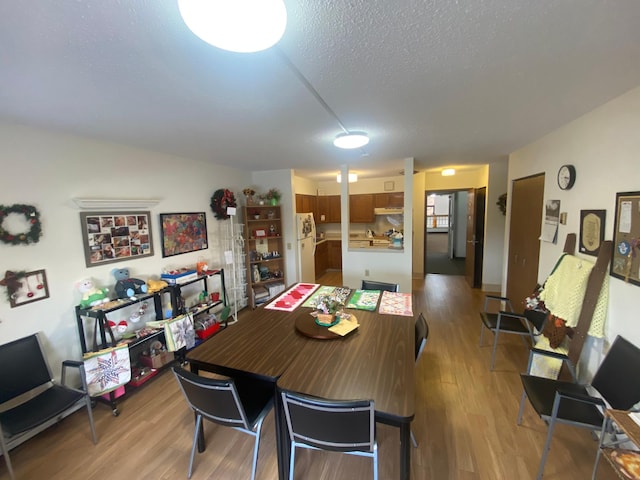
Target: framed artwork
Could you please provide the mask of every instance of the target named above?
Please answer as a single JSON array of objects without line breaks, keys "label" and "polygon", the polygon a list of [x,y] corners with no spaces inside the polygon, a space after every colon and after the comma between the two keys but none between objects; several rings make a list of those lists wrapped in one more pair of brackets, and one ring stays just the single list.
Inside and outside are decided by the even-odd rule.
[{"label": "framed artwork", "polygon": [[604,240],[605,226],[606,210],[580,210],[580,225],[579,248],[579,252],[585,254],[593,256],[597,256]]},{"label": "framed artwork", "polygon": [[29,272],[17,272],[7,271],[5,275],[4,279],[0,280],[0,285],[7,287],[7,294],[11,308],[20,306],[48,298],[49,294],[45,270],[37,270]]},{"label": "framed artwork", "polygon": [[202,250],[208,248],[206,221],[206,212],[197,212],[195,213],[166,213],[160,214],[160,221],[162,232],[162,256],[167,257]]},{"label": "framed artwork", "polygon": [[153,245],[150,218],[150,213],[146,211],[134,212],[129,211],[125,212],[80,212],[86,266],[91,267],[116,262],[130,260],[153,255]]},{"label": "framed artwork", "polygon": [[610,266],[610,275],[640,286],[640,192],[622,192],[616,194],[616,202],[613,237],[613,257]]}]

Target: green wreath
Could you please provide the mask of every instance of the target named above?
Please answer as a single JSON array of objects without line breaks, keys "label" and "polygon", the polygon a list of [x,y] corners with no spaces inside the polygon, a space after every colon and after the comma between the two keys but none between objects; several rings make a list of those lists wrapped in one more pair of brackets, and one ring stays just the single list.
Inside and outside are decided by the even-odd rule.
[{"label": "green wreath", "polygon": [[227,189],[218,189],[211,198],[210,206],[215,215],[216,219],[223,220],[230,218],[227,212],[227,207],[236,207],[237,205],[234,193]]},{"label": "green wreath", "polygon": [[[0,240],[4,243],[13,245],[37,243],[42,233],[40,219],[40,215],[37,209],[31,205],[15,204],[10,206],[0,205]],[[31,226],[29,231],[16,234],[11,233],[2,227],[3,223],[10,214],[19,214],[23,215]]]}]

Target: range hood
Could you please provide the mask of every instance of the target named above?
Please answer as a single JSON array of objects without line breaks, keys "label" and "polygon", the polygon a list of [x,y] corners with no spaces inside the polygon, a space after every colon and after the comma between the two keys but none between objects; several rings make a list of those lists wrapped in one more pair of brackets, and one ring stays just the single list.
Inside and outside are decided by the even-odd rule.
[{"label": "range hood", "polygon": [[396,208],[374,208],[374,214],[377,215],[388,215],[399,214],[403,214],[403,208],[399,207],[394,207]]}]

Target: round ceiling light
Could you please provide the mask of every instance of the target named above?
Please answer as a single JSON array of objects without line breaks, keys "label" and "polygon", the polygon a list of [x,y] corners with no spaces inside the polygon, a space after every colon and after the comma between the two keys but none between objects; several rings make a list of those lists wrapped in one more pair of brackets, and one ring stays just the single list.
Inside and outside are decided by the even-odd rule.
[{"label": "round ceiling light", "polygon": [[181,15],[188,28],[197,36],[206,42],[216,47],[233,52],[246,53],[261,51],[271,47],[279,41],[284,33],[287,21],[287,14],[285,5],[283,0],[178,0],[178,4]]},{"label": "round ceiling light", "polygon": [[353,149],[363,147],[369,143],[369,139],[368,135],[364,132],[358,132],[354,131],[352,132],[347,132],[337,135],[333,142],[336,147],[344,149]]}]

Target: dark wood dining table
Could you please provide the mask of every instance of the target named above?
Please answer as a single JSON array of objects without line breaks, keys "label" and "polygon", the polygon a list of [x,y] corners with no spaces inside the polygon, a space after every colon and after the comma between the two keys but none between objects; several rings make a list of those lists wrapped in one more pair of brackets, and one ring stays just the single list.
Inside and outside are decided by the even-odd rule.
[{"label": "dark wood dining table", "polygon": [[188,353],[186,358],[194,372],[202,370],[263,382],[273,387],[275,398],[275,416],[278,451],[279,479],[287,479],[290,446],[284,419],[279,390],[289,390],[330,399],[374,399],[377,422],[398,426],[400,432],[400,479],[410,479],[410,424],[414,416],[415,403],[414,318],[359,310],[345,310],[355,315],[360,326],[346,336],[333,339],[313,339],[296,331],[295,322],[305,316],[312,320],[310,308],[301,306],[290,312],[258,308]]}]

